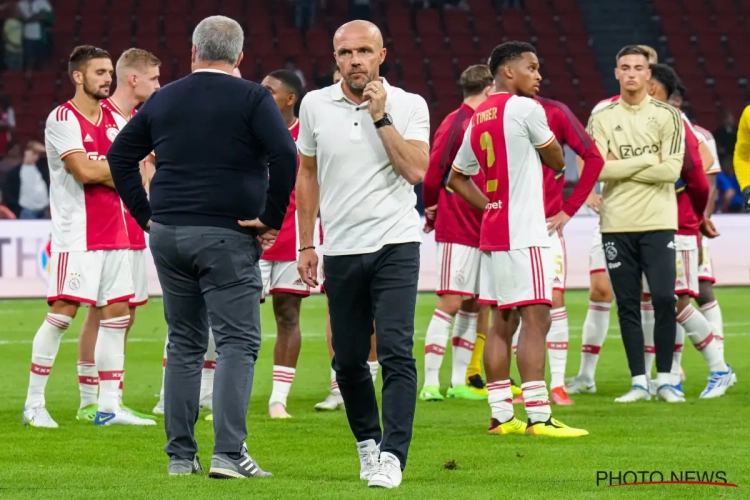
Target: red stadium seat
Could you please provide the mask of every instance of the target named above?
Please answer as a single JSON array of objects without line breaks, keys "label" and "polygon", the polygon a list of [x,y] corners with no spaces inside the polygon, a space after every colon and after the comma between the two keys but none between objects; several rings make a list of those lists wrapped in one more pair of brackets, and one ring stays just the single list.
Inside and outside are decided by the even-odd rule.
[{"label": "red stadium seat", "polygon": [[429,34],[442,34],[442,30],[440,26],[440,17],[437,9],[422,9],[417,12],[416,22],[417,24],[417,33],[423,36]]},{"label": "red stadium seat", "polygon": [[471,31],[469,25],[467,13],[459,10],[448,10],[444,12],[444,17],[446,32],[449,36],[464,35],[470,35]]}]

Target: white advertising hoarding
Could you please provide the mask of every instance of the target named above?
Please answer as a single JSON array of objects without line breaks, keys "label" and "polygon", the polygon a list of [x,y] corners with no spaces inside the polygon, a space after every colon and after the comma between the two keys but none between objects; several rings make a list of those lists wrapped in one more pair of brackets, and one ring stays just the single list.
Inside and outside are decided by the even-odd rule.
[{"label": "white advertising hoarding", "polygon": [[[47,270],[49,257],[47,251],[50,234],[50,221],[0,220],[0,298],[46,297],[48,274]],[[717,285],[730,285],[739,286],[750,285],[750,217],[741,215],[715,215],[712,219],[722,236],[712,241],[710,249]],[[568,276],[567,281],[568,288],[589,288],[588,260],[593,231],[598,221],[596,217],[576,216],[568,223],[564,232],[567,251]],[[437,285],[436,275],[437,259],[434,233],[423,235],[419,289],[423,291],[434,291]],[[161,295],[161,290],[150,254],[148,255],[149,294],[156,296]]]}]

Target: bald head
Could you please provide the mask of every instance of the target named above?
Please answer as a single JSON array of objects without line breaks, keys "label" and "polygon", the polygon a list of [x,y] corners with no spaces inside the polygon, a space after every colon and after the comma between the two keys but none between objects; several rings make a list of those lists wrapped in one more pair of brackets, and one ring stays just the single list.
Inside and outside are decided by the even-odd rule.
[{"label": "bald head", "polygon": [[383,48],[383,38],[380,29],[374,24],[368,21],[359,20],[355,20],[342,25],[335,33],[333,42],[335,51],[338,51],[338,47],[343,41],[358,40],[368,40],[378,51]]},{"label": "bald head", "polygon": [[361,94],[367,84],[379,77],[379,68],[385,59],[386,51],[383,47],[383,40],[381,32],[374,24],[367,21],[357,20],[345,24],[338,29],[334,36],[334,55],[342,78],[353,92]]}]

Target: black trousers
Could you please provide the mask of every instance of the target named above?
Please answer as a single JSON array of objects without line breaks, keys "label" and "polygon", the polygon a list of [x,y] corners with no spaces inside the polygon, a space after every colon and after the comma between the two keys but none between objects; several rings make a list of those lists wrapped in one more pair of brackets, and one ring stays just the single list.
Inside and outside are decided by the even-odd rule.
[{"label": "black trousers", "polygon": [[644,340],[640,312],[640,300],[642,289],[642,276],[644,273],[650,289],[655,316],[654,341],[656,352],[655,360],[658,373],[669,373],[671,369],[676,332],[676,304],[675,289],[676,271],[674,239],[675,231],[666,230],[660,231],[625,233],[602,233],[602,239],[609,275],[617,306],[621,333],[632,377],[645,374],[644,349]]},{"label": "black trousers", "polygon": [[[417,374],[413,348],[414,324],[420,260],[419,243],[389,244],[375,253],[324,257],[325,289],[328,298],[332,333],[332,344],[335,355],[332,364],[343,399],[350,427],[358,442],[372,439],[379,443],[381,452],[390,452],[400,459],[402,470],[405,466],[412,435],[417,393]],[[382,404],[383,431],[380,426],[380,419],[374,387],[367,363],[374,320],[377,333],[377,353],[383,376]]]}]

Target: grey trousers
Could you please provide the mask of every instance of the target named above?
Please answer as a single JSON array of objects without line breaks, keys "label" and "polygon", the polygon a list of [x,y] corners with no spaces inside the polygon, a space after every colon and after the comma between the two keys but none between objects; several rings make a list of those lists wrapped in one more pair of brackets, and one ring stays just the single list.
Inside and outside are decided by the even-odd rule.
[{"label": "grey trousers", "polygon": [[262,249],[254,237],[223,228],[180,226],[167,226],[152,222],[150,234],[150,246],[164,297],[164,313],[169,329],[164,387],[165,399],[165,427],[167,438],[166,452],[170,457],[193,459],[198,449],[194,434],[194,426],[198,419],[201,376],[204,355],[207,351],[209,320],[215,337],[217,354],[213,400],[215,442],[214,453],[238,454],[247,436],[246,417],[251,393],[255,364],[261,344],[260,315],[261,278],[258,261]]}]

